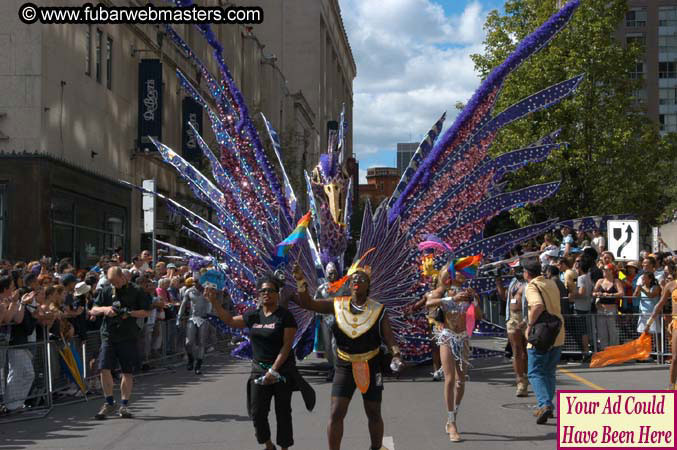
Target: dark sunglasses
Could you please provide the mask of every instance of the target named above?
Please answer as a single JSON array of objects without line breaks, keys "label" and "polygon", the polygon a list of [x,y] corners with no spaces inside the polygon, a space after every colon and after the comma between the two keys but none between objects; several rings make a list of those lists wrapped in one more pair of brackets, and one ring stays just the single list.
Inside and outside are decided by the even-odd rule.
[{"label": "dark sunglasses", "polygon": [[259,295],[260,294],[266,293],[270,294],[279,292],[276,289],[272,288],[262,288],[258,290]]}]

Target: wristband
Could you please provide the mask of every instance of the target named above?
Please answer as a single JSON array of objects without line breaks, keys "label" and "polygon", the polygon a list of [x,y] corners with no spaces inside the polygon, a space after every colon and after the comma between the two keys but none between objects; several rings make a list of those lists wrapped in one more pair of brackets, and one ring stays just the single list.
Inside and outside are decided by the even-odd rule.
[{"label": "wristband", "polygon": [[270,368],[269,370],[268,368],[268,373],[269,373],[274,376],[274,377],[278,379],[280,378],[280,374],[276,371],[274,369]]}]

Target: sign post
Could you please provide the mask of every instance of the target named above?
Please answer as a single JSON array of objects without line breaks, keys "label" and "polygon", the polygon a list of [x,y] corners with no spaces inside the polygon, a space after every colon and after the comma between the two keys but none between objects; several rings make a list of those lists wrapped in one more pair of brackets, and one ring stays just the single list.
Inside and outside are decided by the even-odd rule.
[{"label": "sign post", "polygon": [[155,229],[155,215],[156,199],[155,195],[156,189],[155,179],[151,179],[147,180],[144,180],[142,185],[144,190],[150,192],[143,192],[142,207],[144,214],[144,233],[152,233],[152,248],[153,268],[155,268],[156,262],[156,252]]},{"label": "sign post", "polygon": [[635,220],[607,220],[608,246],[609,250],[613,253],[615,259],[620,261],[639,260],[639,223]]}]

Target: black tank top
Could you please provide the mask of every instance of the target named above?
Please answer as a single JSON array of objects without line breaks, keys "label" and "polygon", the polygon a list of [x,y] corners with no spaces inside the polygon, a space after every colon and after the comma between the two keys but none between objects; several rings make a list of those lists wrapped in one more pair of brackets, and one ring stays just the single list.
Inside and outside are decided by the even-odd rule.
[{"label": "black tank top", "polygon": [[[600,297],[599,303],[611,305],[612,304],[617,304],[618,297]],[[605,287],[600,286],[600,290],[605,293],[612,294],[618,293],[618,291],[614,283],[611,288],[607,289],[603,288]]]}]

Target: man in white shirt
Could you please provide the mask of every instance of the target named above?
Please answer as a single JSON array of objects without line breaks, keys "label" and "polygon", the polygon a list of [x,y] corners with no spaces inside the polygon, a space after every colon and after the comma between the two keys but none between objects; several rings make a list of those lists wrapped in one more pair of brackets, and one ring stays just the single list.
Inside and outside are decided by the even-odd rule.
[{"label": "man in white shirt", "polygon": [[597,251],[597,253],[601,255],[606,249],[606,240],[599,229],[593,229],[593,238],[591,242],[591,246]]}]

